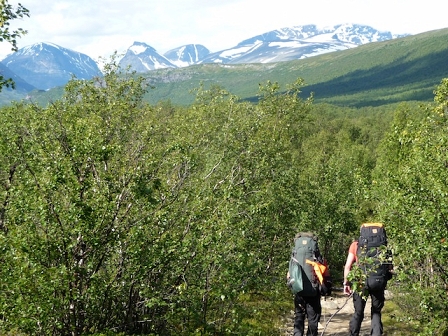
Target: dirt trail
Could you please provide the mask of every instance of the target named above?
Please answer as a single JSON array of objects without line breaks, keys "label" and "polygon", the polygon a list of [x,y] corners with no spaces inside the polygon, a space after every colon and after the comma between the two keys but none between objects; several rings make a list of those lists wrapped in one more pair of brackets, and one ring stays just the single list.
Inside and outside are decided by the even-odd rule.
[{"label": "dirt trail", "polygon": [[[334,291],[331,297],[324,300],[322,297],[322,315],[319,327],[318,335],[321,336],[325,328],[324,336],[344,336],[348,335],[348,328],[350,319],[354,311],[352,298],[348,299],[349,298],[341,293],[343,292]],[[370,335],[370,300],[368,300],[365,310],[365,316],[361,328],[360,336],[365,336]],[[293,323],[294,313],[292,310],[289,316],[285,318],[284,326],[281,331],[283,336],[293,336]],[[336,312],[333,318],[330,317]]]}]

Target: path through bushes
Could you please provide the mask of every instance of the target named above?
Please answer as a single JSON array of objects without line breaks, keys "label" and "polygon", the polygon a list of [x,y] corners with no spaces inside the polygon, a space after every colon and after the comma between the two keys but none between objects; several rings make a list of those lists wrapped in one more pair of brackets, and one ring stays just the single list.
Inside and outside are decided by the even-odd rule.
[{"label": "path through bushes", "polygon": [[[339,291],[335,291],[330,298],[325,299],[327,300],[322,299],[322,317],[319,326],[319,336],[344,336],[348,335],[348,328],[350,319],[354,311],[352,298],[348,298]],[[360,336],[365,336],[370,335],[370,301],[369,299],[365,311],[365,317],[362,324]],[[282,335],[289,336],[293,336],[293,323],[294,313],[292,310],[289,315],[290,316],[285,317],[284,325],[282,329]]]}]

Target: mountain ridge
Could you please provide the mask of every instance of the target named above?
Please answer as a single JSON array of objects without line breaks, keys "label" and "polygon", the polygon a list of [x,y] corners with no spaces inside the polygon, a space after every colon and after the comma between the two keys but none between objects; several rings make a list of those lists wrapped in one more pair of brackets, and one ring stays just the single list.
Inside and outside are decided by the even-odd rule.
[{"label": "mountain ridge", "polygon": [[[172,49],[162,55],[154,48],[144,42],[134,42],[119,61],[120,66],[141,73],[166,68],[177,68],[200,64],[215,63],[224,64],[267,63],[280,62],[316,56],[321,54],[353,48],[368,43],[396,38],[408,35],[394,35],[389,32],[381,32],[369,26],[353,24],[342,24],[330,27],[320,28],[315,25],[310,25],[287,27],[260,34],[240,42],[235,47],[211,53],[205,46],[197,44],[191,44]],[[25,90],[31,86],[43,90],[47,90],[53,87],[65,85],[73,74],[77,79],[88,79],[101,74],[97,63],[87,55],[50,43],[41,42],[20,49],[15,53],[9,55],[1,62],[16,75],[30,85],[20,84],[18,89]]]},{"label": "mountain ridge", "polygon": [[278,83],[281,87],[295,82],[300,77],[306,82],[302,90],[303,97],[313,93],[315,101],[344,106],[375,106],[408,101],[432,101],[434,90],[443,78],[448,78],[448,47],[445,42],[448,38],[448,28],[400,38],[362,45],[358,47],[291,61],[273,63],[241,64],[203,64],[181,69],[162,69],[144,75],[154,89],[150,90],[146,98],[149,102],[169,101],[175,104],[188,105],[194,102],[194,96],[190,93],[192,89],[202,86],[206,88],[215,85],[219,85],[241,99],[257,102],[258,87],[267,81]]},{"label": "mountain ridge", "polygon": [[[272,63],[315,56],[319,54],[347,49],[368,43],[409,36],[411,34],[393,34],[387,30],[383,32],[366,25],[350,24],[341,24],[320,28],[316,25],[308,25],[288,27],[263,33],[242,41],[235,46],[230,48],[207,54],[208,49],[201,45],[187,45],[182,47],[188,47],[193,51],[197,46],[204,48],[202,53],[194,54],[182,52],[182,59],[178,57],[178,52],[182,46],[164,54],[170,63],[165,67],[171,67],[171,65],[188,66],[195,64],[215,63],[230,64],[253,63]],[[156,56],[157,51],[153,47],[146,55],[147,60]],[[139,60],[135,57],[131,64],[137,64]],[[141,65],[134,68],[141,69]],[[128,65],[129,60],[123,64]],[[157,67],[154,63],[153,68]],[[128,50],[134,47],[132,45]]]},{"label": "mountain ridge", "polygon": [[[314,102],[342,106],[360,107],[367,106],[371,107],[408,102],[430,103],[434,99],[433,92],[443,78],[448,78],[448,46],[445,42],[448,38],[448,28],[395,39],[362,45],[358,47],[291,61],[272,63],[230,64],[199,64],[181,68],[168,68],[155,70],[141,74],[151,88],[143,99],[150,104],[170,104],[186,106],[194,103],[196,89],[203,87],[205,91],[216,85],[242,100],[258,102],[258,89],[268,82],[277,83],[281,88],[285,88],[299,78],[304,79],[304,85],[301,89],[301,97],[308,97],[312,92]],[[29,94],[31,101],[41,105],[45,105],[63,95],[63,86],[46,92],[33,92]],[[12,100],[8,98],[6,105]]]}]

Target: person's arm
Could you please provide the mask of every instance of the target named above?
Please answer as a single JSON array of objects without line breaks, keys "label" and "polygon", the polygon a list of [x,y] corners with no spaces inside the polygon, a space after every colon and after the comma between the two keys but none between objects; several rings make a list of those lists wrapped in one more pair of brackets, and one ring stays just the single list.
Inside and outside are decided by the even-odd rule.
[{"label": "person's arm", "polygon": [[348,253],[348,254],[344,268],[344,280],[343,284],[344,288],[343,290],[344,294],[349,295],[351,294],[351,286],[347,279],[349,273],[351,269],[351,267],[355,260],[355,255],[351,252]]}]

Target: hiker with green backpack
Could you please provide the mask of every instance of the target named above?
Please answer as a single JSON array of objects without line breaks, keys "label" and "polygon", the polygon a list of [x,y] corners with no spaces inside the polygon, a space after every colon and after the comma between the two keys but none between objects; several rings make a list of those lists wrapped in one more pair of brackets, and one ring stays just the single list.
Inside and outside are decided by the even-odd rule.
[{"label": "hiker with green backpack", "polygon": [[[354,313],[349,324],[349,328],[350,336],[358,336],[360,332],[361,324],[364,318],[364,311],[368,296],[371,300],[371,336],[379,336],[383,334],[383,326],[381,318],[381,313],[385,300],[385,290],[388,282],[392,277],[392,265],[390,252],[387,248],[387,237],[385,229],[382,223],[365,223],[361,225],[359,239],[351,244],[349,250],[344,269],[344,294],[349,295],[353,294]],[[356,264],[365,276],[365,280],[357,290],[352,290],[352,284],[348,279],[350,273],[354,264]]]},{"label": "hiker with green backpack", "polygon": [[302,232],[295,235],[287,276],[287,284],[294,295],[294,306],[295,310],[294,323],[294,336],[305,336],[305,317],[307,317],[308,325],[306,336],[318,336],[318,324],[320,320],[322,308],[321,303],[321,295],[327,296],[331,294],[332,286],[329,269],[319,250],[317,237],[314,233],[306,232]]}]

